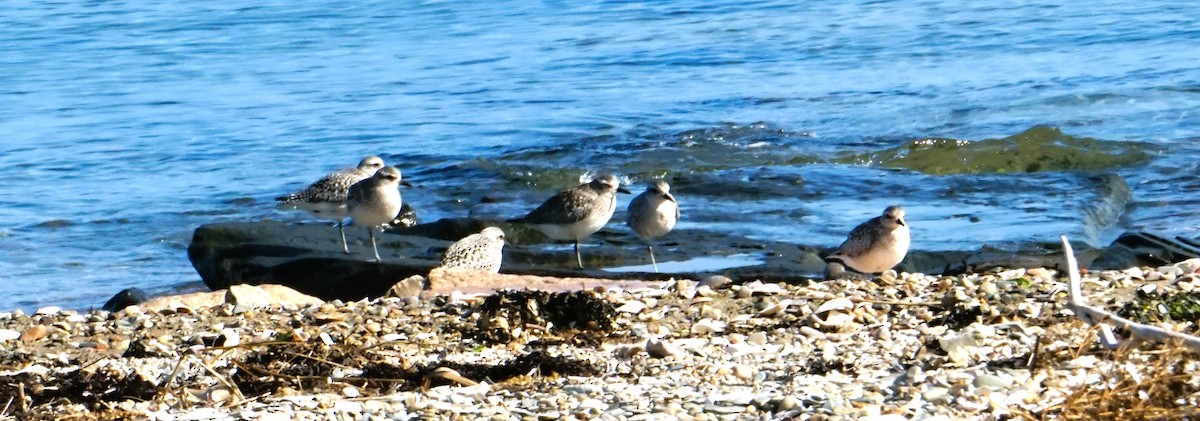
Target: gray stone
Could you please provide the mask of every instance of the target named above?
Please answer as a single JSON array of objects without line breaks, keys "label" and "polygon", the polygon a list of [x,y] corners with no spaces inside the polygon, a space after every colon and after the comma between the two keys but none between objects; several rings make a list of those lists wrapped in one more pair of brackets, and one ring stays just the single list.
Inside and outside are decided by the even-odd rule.
[{"label": "gray stone", "polygon": [[323,304],[324,300],[301,293],[291,288],[281,285],[268,284],[259,286],[241,285],[232,285],[225,294],[225,302],[239,306],[253,308],[293,306],[300,307]]},{"label": "gray stone", "polygon": [[149,300],[149,296],[143,291],[137,288],[128,288],[119,292],[104,304],[101,308],[106,311],[112,312],[116,312],[133,305],[137,305]]},{"label": "gray stone", "polygon": [[421,291],[423,290],[426,283],[426,277],[419,275],[414,275],[398,282],[390,288],[387,294],[388,297],[408,298],[413,297],[418,297]]},{"label": "gray stone", "polygon": [[209,308],[228,303],[234,306],[234,314],[258,308],[291,306],[302,307],[324,303],[324,300],[298,292],[286,286],[270,284],[257,286],[247,285],[235,285],[226,290],[221,290],[210,292],[201,292],[157,297],[141,303],[137,307],[142,311],[156,313],[166,311],[176,312],[183,308],[194,309]]},{"label": "gray stone", "polygon": [[708,286],[709,288],[716,289],[730,284],[734,281],[728,277],[721,275],[714,275],[703,278],[699,281],[698,286]]},{"label": "gray stone", "polygon": [[176,311],[181,308],[188,308],[195,309],[215,307],[226,302],[226,291],[215,291],[213,292],[201,292],[157,297],[146,301],[138,305],[139,309],[145,312],[157,313],[165,310]]}]

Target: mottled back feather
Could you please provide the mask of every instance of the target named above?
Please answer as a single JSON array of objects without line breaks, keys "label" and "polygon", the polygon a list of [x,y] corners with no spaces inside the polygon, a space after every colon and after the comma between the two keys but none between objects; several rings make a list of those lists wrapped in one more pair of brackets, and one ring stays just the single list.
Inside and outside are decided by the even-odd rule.
[{"label": "mottled back feather", "polygon": [[600,195],[587,184],[576,187],[559,193],[549,199],[525,216],[510,221],[515,222],[538,224],[571,224],[586,219],[594,208],[593,203]]},{"label": "mottled back feather", "polygon": [[330,202],[328,203],[340,203],[346,201],[349,188],[358,182],[371,177],[380,168],[384,166],[381,158],[370,156],[365,158],[355,167],[338,170],[327,175],[298,192],[276,198],[276,200],[287,204]]},{"label": "mottled back feather", "polygon": [[869,251],[876,242],[880,240],[886,241],[890,240],[888,233],[882,222],[881,217],[875,217],[859,225],[851,231],[847,239],[842,243],[834,254],[852,257],[858,257]]},{"label": "mottled back feather", "polygon": [[487,227],[480,233],[469,235],[451,245],[447,250],[442,260],[441,267],[449,269],[455,269],[474,270],[494,273],[498,272],[502,262],[502,250],[505,243],[504,231],[497,227]]},{"label": "mottled back feather", "polygon": [[302,191],[285,196],[276,198],[276,200],[286,203],[304,202],[308,203],[327,202],[342,202],[346,200],[348,189],[355,183],[370,176],[370,174],[364,174],[356,168],[343,170],[330,174],[311,184]]}]

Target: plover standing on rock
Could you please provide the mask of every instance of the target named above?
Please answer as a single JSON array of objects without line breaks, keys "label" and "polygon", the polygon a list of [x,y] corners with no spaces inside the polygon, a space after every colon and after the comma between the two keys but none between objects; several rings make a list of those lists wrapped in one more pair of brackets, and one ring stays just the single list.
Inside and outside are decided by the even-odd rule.
[{"label": "plover standing on rock", "polygon": [[327,175],[298,192],[276,198],[282,206],[302,209],[319,219],[336,221],[341,238],[344,253],[349,254],[344,231],[344,221],[349,215],[347,209],[346,200],[349,188],[354,184],[370,177],[379,169],[385,165],[383,159],[377,156],[369,156],[362,159],[357,167],[342,169]]},{"label": "plover standing on rock", "polygon": [[631,201],[627,209],[627,224],[646,244],[654,270],[657,274],[658,270],[653,250],[651,239],[665,235],[673,229],[680,215],[679,208],[675,199],[670,193],[670,185],[664,180],[655,180],[649,183],[646,190]]},{"label": "plover standing on rock", "polygon": [[508,222],[523,223],[541,232],[548,237],[555,240],[574,240],[578,268],[583,268],[578,241],[598,231],[611,219],[616,207],[616,192],[629,193],[627,189],[620,187],[617,177],[610,174],[603,174],[589,182],[562,192],[550,198],[524,217],[509,220]]},{"label": "plover standing on rock", "polygon": [[505,234],[499,227],[486,227],[479,233],[469,235],[452,244],[444,254],[440,267],[448,269],[462,269],[494,273],[498,273],[502,262],[502,251],[505,244]]},{"label": "plover standing on rock", "polygon": [[878,273],[891,269],[902,261],[907,252],[910,241],[909,229],[906,223],[904,210],[898,206],[888,206],[882,215],[862,223],[852,230],[848,237],[840,246],[837,251],[827,257],[826,279],[839,277],[846,267],[857,272],[868,274]]},{"label": "plover standing on rock", "polygon": [[369,232],[376,261],[381,261],[376,244],[375,231],[377,227],[390,222],[399,214],[402,206],[401,196],[398,188],[399,184],[409,185],[402,181],[401,174],[397,167],[387,166],[378,170],[374,175],[349,187],[346,203],[350,217],[355,224],[365,227]]}]

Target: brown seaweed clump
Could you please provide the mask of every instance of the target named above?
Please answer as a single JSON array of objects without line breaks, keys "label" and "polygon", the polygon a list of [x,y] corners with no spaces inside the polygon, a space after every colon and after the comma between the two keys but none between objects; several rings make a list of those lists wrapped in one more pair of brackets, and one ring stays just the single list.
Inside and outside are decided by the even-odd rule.
[{"label": "brown seaweed clump", "polygon": [[481,315],[475,339],[486,344],[507,343],[517,339],[528,325],[537,326],[550,330],[567,333],[577,333],[571,337],[582,343],[598,344],[603,336],[613,331],[616,312],[612,304],[590,291],[552,292],[529,290],[506,290],[491,295],[477,308]]}]

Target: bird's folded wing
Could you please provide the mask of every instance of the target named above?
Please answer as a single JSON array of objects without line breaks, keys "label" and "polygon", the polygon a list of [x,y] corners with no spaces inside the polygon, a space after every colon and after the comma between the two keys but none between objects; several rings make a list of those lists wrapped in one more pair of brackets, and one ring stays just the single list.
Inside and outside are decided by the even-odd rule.
[{"label": "bird's folded wing", "polygon": [[880,235],[876,218],[858,225],[849,235],[834,254],[844,256],[853,257],[857,257],[871,249],[875,239]]},{"label": "bird's folded wing", "polygon": [[565,191],[549,199],[526,216],[517,220],[521,222],[539,224],[568,224],[577,222],[586,218],[591,209],[591,195],[581,195],[573,191]]}]

